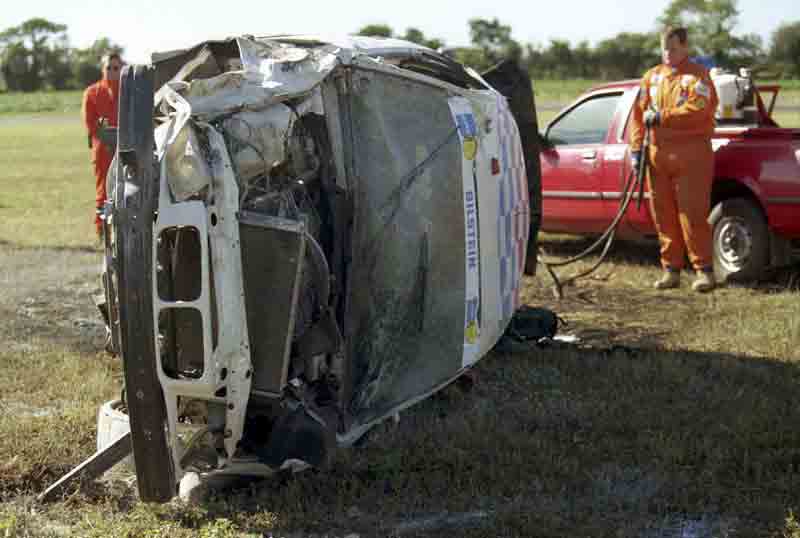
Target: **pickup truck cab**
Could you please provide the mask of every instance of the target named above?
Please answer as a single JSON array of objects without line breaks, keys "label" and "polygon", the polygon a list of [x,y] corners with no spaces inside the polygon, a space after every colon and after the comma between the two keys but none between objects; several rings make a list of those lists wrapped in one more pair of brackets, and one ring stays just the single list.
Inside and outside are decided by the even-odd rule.
[{"label": "pickup truck cab", "polygon": [[[780,128],[771,118],[779,86],[761,86],[755,93],[750,113],[731,119],[730,109],[719,113],[712,143],[715,154],[715,165],[709,217],[713,227],[713,248],[715,272],[719,280],[747,280],[759,278],[768,267],[786,264],[797,256],[800,239],[800,129]],[[540,153],[543,203],[542,231],[584,235],[601,233],[607,228],[619,210],[623,187],[631,168],[629,146],[631,112],[639,91],[639,80],[629,80],[593,87],[560,112],[548,125],[543,136],[545,149]],[[617,237],[633,239],[657,236],[649,205],[631,203],[617,230]],[[771,94],[770,103],[765,105],[762,95]]]}]

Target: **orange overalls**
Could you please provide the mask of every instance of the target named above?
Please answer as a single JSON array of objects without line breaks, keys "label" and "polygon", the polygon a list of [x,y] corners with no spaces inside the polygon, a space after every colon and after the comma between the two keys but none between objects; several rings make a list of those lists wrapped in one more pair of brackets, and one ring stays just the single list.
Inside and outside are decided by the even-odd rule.
[{"label": "orange overalls", "polygon": [[100,119],[104,118],[108,126],[116,127],[118,120],[118,105],[119,81],[103,79],[87,88],[83,95],[82,112],[83,121],[89,134],[91,149],[91,159],[94,167],[96,198],[95,226],[98,236],[102,230],[102,222],[100,218],[100,212],[106,200],[106,175],[111,163],[113,156],[107,147],[103,145],[97,135]]},{"label": "orange overalls", "polygon": [[694,270],[712,270],[712,231],[707,219],[709,211],[714,159],[711,141],[715,125],[714,115],[718,102],[717,95],[706,68],[687,60],[676,66],[660,65],[648,71],[642,79],[639,98],[633,114],[630,147],[632,151],[641,150],[644,136],[643,114],[649,107],[660,112],[659,125],[651,129],[650,139],[648,183],[651,195],[651,207],[655,225],[659,236],[661,264],[666,270],[680,270],[684,267],[686,252]]}]

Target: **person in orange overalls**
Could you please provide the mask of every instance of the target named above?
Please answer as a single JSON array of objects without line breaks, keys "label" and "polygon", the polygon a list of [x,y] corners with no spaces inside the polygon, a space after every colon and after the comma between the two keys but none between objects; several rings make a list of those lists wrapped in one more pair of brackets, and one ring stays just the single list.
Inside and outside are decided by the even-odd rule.
[{"label": "person in orange overalls", "polygon": [[113,157],[114,149],[110,145],[114,142],[113,131],[108,128],[116,128],[118,120],[118,105],[120,73],[123,63],[120,55],[115,53],[104,56],[102,62],[102,79],[88,87],[84,92],[82,106],[82,118],[89,135],[89,146],[91,150],[91,160],[94,167],[96,196],[95,203],[95,225],[97,236],[101,237],[103,229],[101,215],[106,198],[106,176]]},{"label": "person in orange overalls", "polygon": [[634,108],[630,143],[633,165],[638,169],[646,126],[650,129],[648,182],[651,198],[651,208],[660,243],[660,257],[665,273],[655,284],[656,289],[674,288],[680,286],[680,272],[684,268],[687,251],[691,264],[697,275],[692,285],[694,291],[709,292],[715,287],[712,254],[712,231],[707,219],[709,211],[714,159],[711,141],[715,124],[714,115],[718,102],[716,91],[706,68],[690,61],[687,29],[667,27],[661,38],[663,63],[649,70],[642,79],[638,103]]}]

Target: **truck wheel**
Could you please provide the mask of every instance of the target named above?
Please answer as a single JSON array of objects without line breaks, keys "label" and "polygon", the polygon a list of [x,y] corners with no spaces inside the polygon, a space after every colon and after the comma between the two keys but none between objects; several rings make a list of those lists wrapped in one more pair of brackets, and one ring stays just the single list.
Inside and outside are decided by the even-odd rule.
[{"label": "truck wheel", "polygon": [[756,203],[746,198],[731,198],[718,203],[714,208],[709,219],[712,226],[713,256],[715,275],[720,282],[733,281],[747,281],[759,279],[767,265],[769,250],[769,231],[765,217]]}]

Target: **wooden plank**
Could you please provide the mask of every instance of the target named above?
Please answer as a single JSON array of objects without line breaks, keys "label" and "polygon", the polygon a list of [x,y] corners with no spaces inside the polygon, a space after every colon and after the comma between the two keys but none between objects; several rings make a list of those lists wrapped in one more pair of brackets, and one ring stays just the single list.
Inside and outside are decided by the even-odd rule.
[{"label": "wooden plank", "polygon": [[48,502],[57,498],[70,485],[97,478],[132,453],[131,433],[127,432],[102,450],[95,453],[49,487],[37,497],[40,502]]}]

